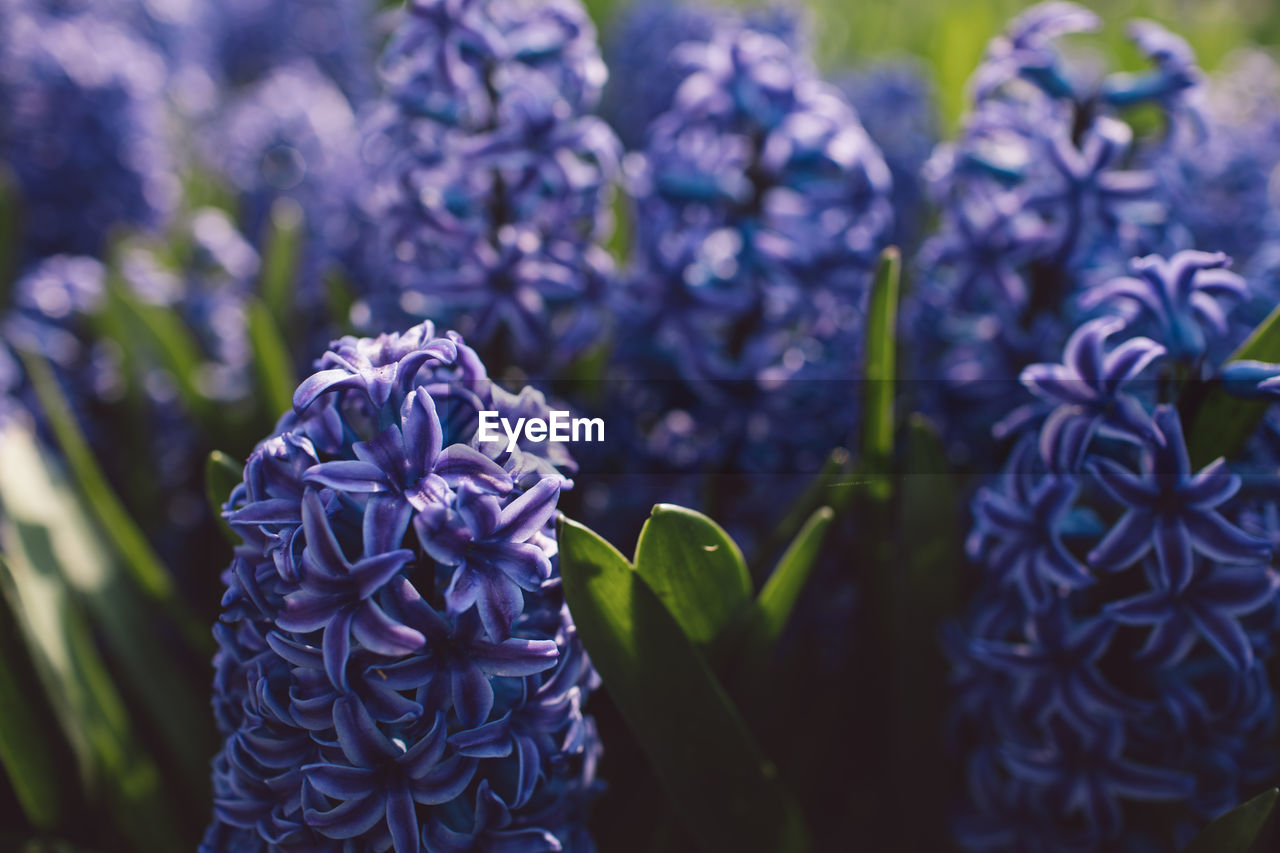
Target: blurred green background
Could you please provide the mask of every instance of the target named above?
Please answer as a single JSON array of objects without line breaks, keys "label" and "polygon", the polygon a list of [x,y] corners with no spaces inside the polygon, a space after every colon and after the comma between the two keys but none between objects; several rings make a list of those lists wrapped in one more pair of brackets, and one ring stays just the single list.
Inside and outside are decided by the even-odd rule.
[{"label": "blurred green background", "polygon": [[[855,0],[809,0],[795,4],[811,9],[813,46],[821,66],[830,71],[861,65],[878,58],[907,54],[921,58],[934,73],[945,128],[953,128],[964,110],[964,84],[982,54],[987,41],[1002,30],[1010,18],[1035,3],[1010,0],[877,0],[868,3]],[[1246,45],[1274,46],[1280,39],[1280,5],[1270,0],[1231,0],[1227,2],[1203,2],[1196,0],[1124,0],[1110,2],[1081,2],[1099,13],[1105,24],[1095,43],[1115,63],[1137,68],[1142,62],[1127,40],[1123,22],[1135,17],[1150,17],[1190,40],[1204,68],[1211,71],[1235,50]],[[606,36],[612,19],[627,5],[627,0],[584,0]],[[739,0],[737,6],[760,6],[769,4]]]}]

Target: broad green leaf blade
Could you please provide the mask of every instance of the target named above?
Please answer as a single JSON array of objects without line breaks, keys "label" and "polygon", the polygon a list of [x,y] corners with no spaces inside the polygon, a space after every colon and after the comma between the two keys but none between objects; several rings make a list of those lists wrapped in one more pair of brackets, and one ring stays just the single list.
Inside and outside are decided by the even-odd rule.
[{"label": "broad green leaf blade", "polygon": [[1272,788],[1211,822],[1182,853],[1251,853],[1274,809],[1280,792]]},{"label": "broad green leaf blade", "polygon": [[862,467],[872,477],[869,487],[872,498],[882,502],[888,500],[891,493],[891,482],[888,475],[893,453],[895,419],[894,400],[897,371],[896,364],[896,330],[900,283],[900,251],[891,245],[882,253],[870,296],[865,337],[866,349],[863,383],[864,403],[862,446]]},{"label": "broad green leaf blade", "polygon": [[[1187,437],[1188,450],[1192,463],[1198,470],[1220,456],[1231,458],[1239,453],[1256,430],[1271,402],[1264,400],[1248,400],[1235,397],[1219,387],[1214,387],[1196,409]],[[1237,360],[1249,359],[1272,363],[1280,362],[1280,305],[1252,333],[1247,340],[1227,359],[1227,363]]]},{"label": "broad green leaf blade", "polygon": [[37,829],[48,830],[55,828],[67,808],[64,799],[67,792],[55,773],[59,760],[60,735],[51,720],[43,692],[31,671],[27,652],[3,601],[0,597],[0,771],[5,774],[28,821]]},{"label": "broad green leaf blade", "polygon": [[562,516],[559,526],[560,565],[565,596],[584,644],[607,689],[648,756],[656,774],[685,826],[707,851],[733,850],[737,853],[798,853],[809,848],[801,813],[709,667],[670,612],[620,553],[588,528]]},{"label": "broad green leaf blade", "polygon": [[19,355],[85,503],[92,511],[103,533],[116,551],[140,590],[165,610],[179,627],[193,648],[203,653],[212,654],[212,645],[205,627],[198,622],[178,597],[170,575],[112,489],[89,448],[46,360],[39,354],[19,351]]},{"label": "broad green leaf blade", "polygon": [[232,491],[243,479],[243,465],[228,454],[217,450],[211,452],[205,467],[205,483],[206,497],[211,512],[224,536],[232,546],[239,544],[239,538],[233,531],[222,516],[222,509]]},{"label": "broad green leaf blade", "polygon": [[711,647],[749,606],[752,593],[752,583],[740,550],[724,530],[707,516],[690,509],[668,504],[659,504],[653,508],[640,533],[635,554],[635,569],[672,614],[691,641],[704,648]]},{"label": "broad green leaf blade", "polygon": [[292,395],[297,384],[284,338],[270,311],[261,300],[247,299],[248,329],[254,370],[256,375],[261,407],[265,415],[264,422],[268,425],[274,424],[277,418],[292,407]]},{"label": "broad green leaf blade", "polygon": [[829,507],[822,507],[813,513],[782,556],[754,603],[746,626],[743,650],[739,665],[739,684],[745,683],[752,673],[760,673],[771,655],[778,640],[810,575],[834,513]]},{"label": "broad green leaf blade", "polygon": [[165,641],[149,605],[120,571],[109,547],[98,538],[75,495],[69,490],[59,472],[49,465],[35,439],[27,431],[16,429],[6,431],[0,455],[0,503],[6,514],[6,527],[0,531],[0,540],[27,554],[33,562],[49,565],[90,618],[108,654],[124,677],[122,681],[139,700],[150,726],[160,734],[165,750],[183,772],[176,783],[194,799],[203,795],[208,761],[215,747],[207,708],[205,679],[176,657],[173,644]]},{"label": "broad green leaf blade", "polygon": [[261,277],[261,297],[276,325],[283,329],[289,328],[303,237],[304,214],[300,205],[291,198],[283,197],[274,202],[270,215],[270,232],[266,242]]}]

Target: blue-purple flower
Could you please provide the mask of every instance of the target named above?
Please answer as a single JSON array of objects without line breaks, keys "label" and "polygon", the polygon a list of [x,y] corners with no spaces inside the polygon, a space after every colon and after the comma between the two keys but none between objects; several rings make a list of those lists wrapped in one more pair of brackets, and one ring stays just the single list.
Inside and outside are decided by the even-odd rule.
[{"label": "blue-purple flower", "polygon": [[619,144],[606,123],[590,114],[606,77],[590,20],[576,0],[534,4],[505,0],[416,0],[410,4],[382,59],[388,94],[367,121],[364,155],[374,169],[365,203],[367,214],[380,224],[379,250],[390,290],[368,295],[376,322],[388,322],[401,316],[446,318],[477,345],[504,347],[529,368],[565,363],[597,341],[605,325],[603,309],[612,276],[611,260],[600,246],[612,227],[607,206],[618,168]]},{"label": "blue-purple flower", "polygon": [[[1274,566],[1279,490],[1258,440],[1241,455],[1193,469],[1184,435],[1185,411],[1217,384],[1231,387],[1214,356],[1240,343],[1225,311],[1248,295],[1245,283],[1225,270],[1226,256],[1183,251],[1168,259],[1152,255],[1133,263],[1143,276],[1095,286],[1142,308],[1083,322],[1069,337],[1062,364],[1032,364],[1022,372],[1023,385],[1037,398],[1008,419],[1018,438],[999,481],[976,491],[967,555],[985,571],[981,589],[964,623],[946,634],[957,690],[956,729],[969,737],[970,796],[956,832],[968,850],[1006,850],[1009,837],[1056,839],[1034,849],[1089,850],[1112,844],[1182,844],[1201,819],[1216,816],[1249,796],[1275,768],[1255,758],[1276,722],[1265,663],[1274,645],[1280,578]],[[1153,838],[1129,819],[1130,802],[1186,802],[1189,812],[1167,838]],[[1244,364],[1234,382],[1267,382],[1269,367]],[[1171,368],[1181,368],[1183,382],[1169,382]]]},{"label": "blue-purple flower", "polygon": [[542,397],[509,394],[492,384],[476,354],[454,332],[441,336],[429,322],[401,334],[336,340],[295,394],[295,407],[251,456],[225,515],[243,540],[229,569],[216,665],[218,724],[228,741],[214,765],[215,819],[205,840],[211,851],[231,837],[248,849],[444,851],[479,849],[490,843],[534,850],[590,849],[582,826],[593,789],[597,744],[582,706],[595,681],[560,595],[552,514],[561,490],[571,487],[572,459],[530,448],[478,441],[478,412],[535,409]]},{"label": "blue-purple flower", "polygon": [[7,4],[5,26],[0,29],[0,109],[0,155],[15,180],[23,211],[20,256],[29,261],[57,253],[101,255],[111,230],[123,228],[159,229],[174,211],[178,182],[167,138],[164,59],[109,17],[92,11],[61,17],[49,14],[38,4]]}]

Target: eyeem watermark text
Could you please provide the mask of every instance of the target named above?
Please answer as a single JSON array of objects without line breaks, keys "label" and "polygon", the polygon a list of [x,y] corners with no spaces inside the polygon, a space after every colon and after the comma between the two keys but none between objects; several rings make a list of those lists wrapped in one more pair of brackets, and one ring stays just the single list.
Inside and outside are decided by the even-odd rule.
[{"label": "eyeem watermark text", "polygon": [[498,430],[500,426],[507,439],[507,452],[515,450],[521,438],[537,444],[544,441],[559,442],[604,442],[604,422],[602,418],[573,418],[568,410],[551,410],[549,419],[537,418],[518,418],[513,425],[509,419],[501,416],[499,412],[492,410],[480,410],[479,415],[478,439],[482,444],[501,440]]}]

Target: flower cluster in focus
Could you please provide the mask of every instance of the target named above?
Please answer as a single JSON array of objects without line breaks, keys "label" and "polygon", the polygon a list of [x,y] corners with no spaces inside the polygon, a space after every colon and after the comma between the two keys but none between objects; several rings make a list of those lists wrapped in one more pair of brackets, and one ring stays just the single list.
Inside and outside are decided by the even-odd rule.
[{"label": "flower cluster in focus", "polygon": [[507,450],[505,441],[482,445],[477,438],[478,411],[495,410],[504,416],[546,415],[546,403],[532,388],[513,395],[492,383],[475,352],[454,333],[440,335],[427,322],[401,334],[336,340],[294,395],[295,408],[255,450],[225,515],[242,540],[224,577],[228,586],[218,636],[215,712],[226,743],[214,764],[215,817],[202,850],[394,850],[398,853],[482,850],[591,850],[582,812],[592,795],[598,747],[592,722],[581,709],[596,679],[575,634],[560,592],[552,518],[560,491],[570,487],[574,461],[541,445]]}]

